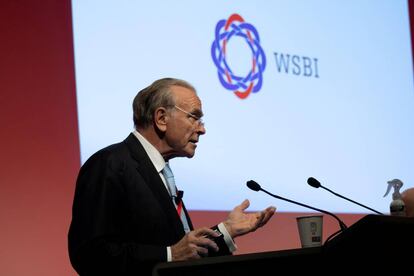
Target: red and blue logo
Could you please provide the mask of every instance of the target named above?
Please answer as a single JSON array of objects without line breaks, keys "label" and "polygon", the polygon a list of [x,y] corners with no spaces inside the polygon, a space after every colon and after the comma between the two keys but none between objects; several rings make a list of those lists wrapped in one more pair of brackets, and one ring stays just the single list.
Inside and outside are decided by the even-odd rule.
[{"label": "red and blue logo", "polygon": [[[248,97],[251,92],[256,93],[261,89],[263,81],[263,75],[266,65],[266,58],[263,50],[260,44],[259,34],[254,26],[245,22],[243,18],[237,14],[233,14],[226,20],[221,20],[217,23],[215,31],[215,39],[212,45],[211,50],[212,58],[217,68],[219,79],[224,88],[234,92],[239,98],[244,99]],[[251,68],[246,76],[239,76],[233,73],[226,59],[226,46],[233,36],[244,38],[252,53]]]}]

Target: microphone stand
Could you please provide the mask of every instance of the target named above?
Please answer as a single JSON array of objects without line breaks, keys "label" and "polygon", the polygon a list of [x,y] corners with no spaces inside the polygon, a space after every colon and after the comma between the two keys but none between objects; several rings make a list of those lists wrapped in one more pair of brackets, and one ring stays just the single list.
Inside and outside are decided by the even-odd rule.
[{"label": "microphone stand", "polygon": [[347,227],[343,221],[339,219],[336,215],[327,211],[313,207],[308,205],[291,200],[277,195],[271,193],[264,189],[260,187],[259,189],[269,195],[278,199],[284,200],[289,202],[295,204],[299,205],[303,207],[315,210],[319,212],[327,214],[333,217],[338,221],[340,228],[341,228],[339,232],[335,233],[336,234],[346,229],[347,229]]}]

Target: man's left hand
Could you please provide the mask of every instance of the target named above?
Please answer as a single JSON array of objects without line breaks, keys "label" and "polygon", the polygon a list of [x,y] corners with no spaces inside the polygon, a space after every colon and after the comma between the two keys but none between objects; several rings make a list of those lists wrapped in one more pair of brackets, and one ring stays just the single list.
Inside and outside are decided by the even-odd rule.
[{"label": "man's left hand", "polygon": [[229,214],[227,219],[223,223],[232,238],[246,234],[252,232],[266,224],[276,211],[275,207],[271,206],[260,212],[246,213],[245,210],[249,207],[250,203],[249,200],[246,199],[239,205],[234,208]]}]

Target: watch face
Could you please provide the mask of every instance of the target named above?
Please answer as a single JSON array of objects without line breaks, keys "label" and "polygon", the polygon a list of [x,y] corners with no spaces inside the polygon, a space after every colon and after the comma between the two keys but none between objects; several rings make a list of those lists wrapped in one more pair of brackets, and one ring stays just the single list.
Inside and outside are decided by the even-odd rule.
[{"label": "watch face", "polygon": [[218,229],[215,229],[214,232],[219,235],[219,237],[223,235]]},{"label": "watch face", "polygon": [[218,239],[222,237],[224,235],[217,229],[213,229],[213,231],[219,236],[213,237],[215,236],[207,235],[206,237],[212,240]]}]

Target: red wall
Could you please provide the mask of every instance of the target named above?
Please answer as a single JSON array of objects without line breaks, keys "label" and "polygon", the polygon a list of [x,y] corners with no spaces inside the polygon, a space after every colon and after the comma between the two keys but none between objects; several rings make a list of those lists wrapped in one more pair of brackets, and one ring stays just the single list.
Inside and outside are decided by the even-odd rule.
[{"label": "red wall", "polygon": [[0,101],[1,105],[0,184],[0,275],[10,276],[19,275],[75,275],[68,260],[66,240],[72,202],[74,181],[80,164],[76,109],[76,104],[70,0],[1,0],[0,5]]},{"label": "red wall", "polygon": [[[76,275],[69,262],[66,243],[75,181],[80,164],[77,117],[70,0],[1,0],[0,5],[0,121],[1,125],[0,166],[0,275],[12,276],[17,275],[61,276]],[[236,239],[239,249],[238,254],[300,247],[295,218],[299,214],[277,213],[267,226],[250,235]],[[225,218],[227,213],[191,211],[195,226],[210,226]],[[332,218],[324,216],[324,232],[325,238],[339,227]],[[349,226],[363,215],[339,215]],[[410,5],[411,15],[414,6]],[[412,31],[414,25],[411,21]]]},{"label": "red wall", "polygon": [[[290,213],[286,213],[276,212],[274,216],[265,227],[259,228],[256,232],[240,237],[236,238],[236,242],[238,249],[234,254],[241,254],[259,252],[281,250],[296,248],[300,248],[299,234],[297,229],[296,218],[297,216],[308,215],[312,214]],[[191,217],[195,227],[208,226],[212,226],[225,219],[228,212],[219,212],[191,211]],[[338,222],[334,219],[324,214],[323,223],[323,240],[324,240],[339,229]],[[336,214],[340,219],[344,221],[346,225],[350,226],[364,215],[360,214]],[[277,200],[275,204],[277,207]]]},{"label": "red wall", "polygon": [[409,11],[410,21],[411,40],[412,44],[413,62],[414,65],[414,36],[413,38],[414,32],[414,0],[408,0]]}]

